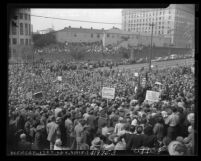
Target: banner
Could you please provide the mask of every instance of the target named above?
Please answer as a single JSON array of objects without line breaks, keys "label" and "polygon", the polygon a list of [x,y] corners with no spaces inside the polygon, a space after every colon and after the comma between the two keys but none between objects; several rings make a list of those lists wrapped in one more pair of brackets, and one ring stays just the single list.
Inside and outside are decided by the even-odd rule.
[{"label": "banner", "polygon": [[145,101],[146,100],[153,102],[158,102],[159,100],[160,93],[158,92],[147,90],[146,95]]},{"label": "banner", "polygon": [[43,96],[42,92],[36,92],[38,93],[34,93],[34,95],[33,95],[35,99],[39,99],[43,97]]},{"label": "banner", "polygon": [[103,87],[102,90],[102,98],[113,99],[114,99],[115,93],[115,88],[113,88]]}]

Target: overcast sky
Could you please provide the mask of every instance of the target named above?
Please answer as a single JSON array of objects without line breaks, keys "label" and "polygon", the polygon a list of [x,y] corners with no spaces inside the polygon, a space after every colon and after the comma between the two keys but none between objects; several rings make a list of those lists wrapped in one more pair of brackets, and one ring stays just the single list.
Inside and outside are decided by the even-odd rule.
[{"label": "overcast sky", "polygon": [[[88,21],[104,22],[111,23],[121,23],[121,9],[43,9],[39,8],[41,9],[31,9],[31,14],[34,15],[44,16],[61,18]],[[41,30],[52,27],[53,25],[55,30],[59,30],[69,26],[74,27],[78,27],[78,29],[81,25],[83,28],[90,28],[92,27],[96,29],[102,29],[100,28],[108,29],[113,27],[114,26],[120,28],[121,28],[121,25],[115,24],[101,24],[82,22],[75,22],[64,20],[58,20],[32,16],[31,18],[31,22],[33,26],[33,31],[36,32],[37,30]]]}]

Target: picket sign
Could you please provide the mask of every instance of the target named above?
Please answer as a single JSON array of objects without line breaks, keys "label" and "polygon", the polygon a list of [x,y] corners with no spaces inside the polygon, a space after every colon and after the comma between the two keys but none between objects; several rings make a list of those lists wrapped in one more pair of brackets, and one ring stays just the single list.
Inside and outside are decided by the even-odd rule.
[{"label": "picket sign", "polygon": [[114,99],[115,93],[115,88],[113,88],[103,87],[102,90],[102,98],[113,99]]},{"label": "picket sign", "polygon": [[146,96],[145,100],[153,102],[158,102],[159,100],[160,92],[158,92],[147,90],[146,95]]},{"label": "picket sign", "polygon": [[195,71],[195,68],[193,67],[191,67],[191,71],[194,75]]},{"label": "picket sign", "polygon": [[140,75],[138,73],[134,73],[134,76],[137,77]]},{"label": "picket sign", "polygon": [[62,76],[58,76],[57,79],[58,81],[62,81]]}]

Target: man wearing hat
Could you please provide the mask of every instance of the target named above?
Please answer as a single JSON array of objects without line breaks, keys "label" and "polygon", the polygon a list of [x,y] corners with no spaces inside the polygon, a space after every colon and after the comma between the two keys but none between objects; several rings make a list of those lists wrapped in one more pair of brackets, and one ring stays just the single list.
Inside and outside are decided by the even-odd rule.
[{"label": "man wearing hat", "polygon": [[32,144],[30,142],[26,141],[26,133],[25,135],[24,133],[20,135],[20,142],[18,144],[18,150],[31,150],[31,146]]},{"label": "man wearing hat", "polygon": [[[50,118],[51,122],[47,124],[46,128],[48,136],[47,139],[50,143],[50,150],[53,150],[54,149],[54,145],[57,137],[57,131],[59,130],[59,126],[56,122],[56,120],[54,116],[51,116]],[[59,118],[57,118],[57,122],[59,122]]]}]

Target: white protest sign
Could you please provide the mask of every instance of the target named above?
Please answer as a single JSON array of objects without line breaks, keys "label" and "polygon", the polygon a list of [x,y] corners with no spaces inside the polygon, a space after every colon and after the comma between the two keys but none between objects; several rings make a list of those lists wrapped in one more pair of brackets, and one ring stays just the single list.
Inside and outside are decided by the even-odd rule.
[{"label": "white protest sign", "polygon": [[194,67],[191,67],[191,71],[194,75],[195,69]]},{"label": "white protest sign", "polygon": [[62,77],[60,76],[58,76],[57,79],[58,81],[62,81]]},{"label": "white protest sign", "polygon": [[134,76],[137,77],[140,75],[138,73],[134,73]]},{"label": "white protest sign", "polygon": [[145,100],[153,102],[158,102],[159,100],[160,92],[158,92],[147,90],[146,95],[146,96]]},{"label": "white protest sign", "polygon": [[113,88],[103,87],[102,90],[102,97],[105,98],[110,99],[114,99],[115,93],[115,88]]}]

